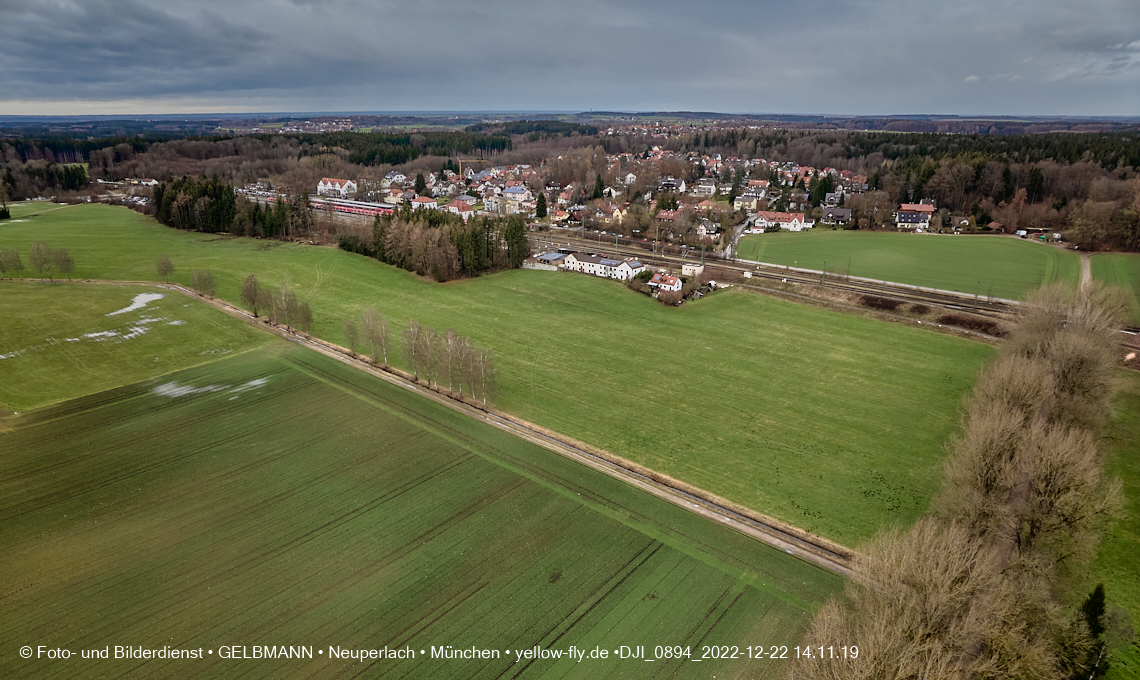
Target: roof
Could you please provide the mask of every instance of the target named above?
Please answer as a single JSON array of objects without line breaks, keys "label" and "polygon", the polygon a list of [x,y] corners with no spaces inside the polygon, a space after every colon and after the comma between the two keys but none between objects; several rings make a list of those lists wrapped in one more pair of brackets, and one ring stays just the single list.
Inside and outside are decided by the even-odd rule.
[{"label": "roof", "polygon": [[900,211],[911,212],[916,212],[932,214],[934,211],[934,206],[927,204],[920,204],[906,203],[900,205]]},{"label": "roof", "polygon": [[804,222],[804,215],[800,213],[775,212],[771,211],[760,211],[756,214],[766,220],[783,223],[797,221]]},{"label": "roof", "polygon": [[457,211],[462,212],[466,212],[473,211],[473,208],[465,202],[459,200],[455,200],[450,203],[446,206],[449,210],[453,208]]},{"label": "roof", "polygon": [[348,183],[352,180],[339,179],[331,178],[322,178],[321,182],[334,184],[340,186]]},{"label": "roof", "polygon": [[567,254],[561,253],[553,252],[551,253],[545,253],[538,256],[537,255],[537,259],[548,262],[551,262],[565,258]]}]

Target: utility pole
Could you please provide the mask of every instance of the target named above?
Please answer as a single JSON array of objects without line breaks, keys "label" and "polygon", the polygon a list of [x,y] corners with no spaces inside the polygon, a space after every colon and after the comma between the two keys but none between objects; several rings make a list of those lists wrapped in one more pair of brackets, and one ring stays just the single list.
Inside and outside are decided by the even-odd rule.
[{"label": "utility pole", "polygon": [[824,285],[826,273],[826,262],[824,262],[824,266],[822,272],[821,270],[821,275],[820,286]]}]

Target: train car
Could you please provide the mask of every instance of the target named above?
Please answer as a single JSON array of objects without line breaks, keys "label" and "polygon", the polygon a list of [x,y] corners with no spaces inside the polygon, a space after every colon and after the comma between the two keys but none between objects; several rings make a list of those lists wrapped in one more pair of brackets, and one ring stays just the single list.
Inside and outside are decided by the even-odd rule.
[{"label": "train car", "polygon": [[376,203],[342,200],[344,199],[320,198],[311,198],[310,203],[313,208],[366,216],[376,216],[390,214],[396,210],[395,206],[385,203]]}]

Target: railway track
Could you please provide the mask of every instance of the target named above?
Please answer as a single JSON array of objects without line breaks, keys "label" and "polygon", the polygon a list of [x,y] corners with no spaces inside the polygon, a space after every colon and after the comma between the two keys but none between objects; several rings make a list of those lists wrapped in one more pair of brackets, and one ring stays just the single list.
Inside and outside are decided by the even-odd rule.
[{"label": "railway track", "polygon": [[[926,289],[920,287],[857,279],[825,272],[761,265],[717,258],[705,259],[705,265],[742,274],[747,273],[752,277],[806,285],[821,285],[825,287],[854,293],[889,298],[909,303],[931,305],[993,318],[1006,318],[1016,310],[1016,304],[1011,301]],[[563,247],[636,258],[647,266],[676,268],[697,262],[696,257],[648,252],[638,245],[589,240],[562,236],[556,239],[535,238],[531,245],[536,249],[557,247],[565,242]]]}]

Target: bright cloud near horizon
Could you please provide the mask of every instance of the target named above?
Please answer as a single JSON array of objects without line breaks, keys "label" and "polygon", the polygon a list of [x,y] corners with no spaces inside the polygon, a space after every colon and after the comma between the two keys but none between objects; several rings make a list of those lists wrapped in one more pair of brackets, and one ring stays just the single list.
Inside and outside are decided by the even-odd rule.
[{"label": "bright cloud near horizon", "polygon": [[1135,0],[958,0],[952,3],[905,0],[809,0],[801,3],[731,0],[705,2],[564,0],[556,4],[510,0],[398,2],[375,0],[0,0],[0,115],[60,115],[360,111],[709,111],[743,113],[1140,116],[1140,3]]}]

